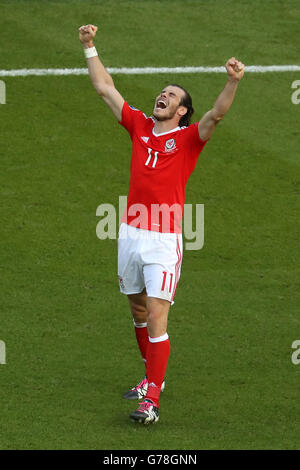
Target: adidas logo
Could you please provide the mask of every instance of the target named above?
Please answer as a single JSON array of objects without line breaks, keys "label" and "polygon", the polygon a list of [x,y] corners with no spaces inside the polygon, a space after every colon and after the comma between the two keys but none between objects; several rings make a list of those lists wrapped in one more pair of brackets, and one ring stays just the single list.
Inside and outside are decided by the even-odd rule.
[{"label": "adidas logo", "polygon": [[140,138],[146,143],[148,142],[149,138],[150,137],[144,137],[144,136]]},{"label": "adidas logo", "polygon": [[157,385],[153,382],[152,382],[147,386],[152,387],[157,387]]}]

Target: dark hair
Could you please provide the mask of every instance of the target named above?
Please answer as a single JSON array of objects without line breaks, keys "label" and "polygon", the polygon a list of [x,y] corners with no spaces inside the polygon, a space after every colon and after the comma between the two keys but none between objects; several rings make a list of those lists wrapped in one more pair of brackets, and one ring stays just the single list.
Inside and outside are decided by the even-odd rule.
[{"label": "dark hair", "polygon": [[181,100],[180,105],[186,107],[187,109],[187,113],[183,116],[182,117],[179,122],[179,126],[181,127],[190,125],[191,118],[194,112],[194,110],[192,104],[192,99],[190,95],[185,88],[177,84],[171,84],[171,86],[177,87],[184,91],[185,95],[184,96]]}]

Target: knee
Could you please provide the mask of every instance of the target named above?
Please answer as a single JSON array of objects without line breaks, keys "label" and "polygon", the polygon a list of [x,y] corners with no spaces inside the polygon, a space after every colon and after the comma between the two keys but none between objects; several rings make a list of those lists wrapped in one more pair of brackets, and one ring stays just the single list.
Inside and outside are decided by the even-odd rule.
[{"label": "knee", "polygon": [[150,323],[157,323],[157,322],[162,320],[163,317],[162,312],[161,312],[158,310],[149,310],[147,313],[147,321]]},{"label": "knee", "polygon": [[148,309],[147,320],[149,333],[151,337],[157,337],[161,336],[166,333],[168,320],[168,312],[169,306],[162,302],[152,302],[148,304]]},{"label": "knee", "polygon": [[170,305],[171,304],[167,301],[162,299],[150,298],[148,299],[147,300],[147,308],[148,316],[149,320],[158,321],[158,320],[167,319]]}]

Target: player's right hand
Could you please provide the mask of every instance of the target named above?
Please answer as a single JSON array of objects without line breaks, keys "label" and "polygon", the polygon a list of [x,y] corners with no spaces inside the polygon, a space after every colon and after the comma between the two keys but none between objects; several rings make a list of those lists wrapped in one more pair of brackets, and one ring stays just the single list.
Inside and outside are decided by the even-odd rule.
[{"label": "player's right hand", "polygon": [[98,29],[98,27],[90,24],[88,25],[84,25],[79,28],[79,38],[82,43],[88,43],[92,41],[93,41],[94,38]]}]

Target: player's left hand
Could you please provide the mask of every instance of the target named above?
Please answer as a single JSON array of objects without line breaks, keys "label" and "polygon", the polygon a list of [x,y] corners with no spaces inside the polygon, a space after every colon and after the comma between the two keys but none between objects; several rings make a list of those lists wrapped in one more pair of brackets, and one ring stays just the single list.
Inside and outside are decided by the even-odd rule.
[{"label": "player's left hand", "polygon": [[82,43],[83,44],[87,44],[91,42],[92,42],[96,35],[98,28],[98,27],[91,24],[87,24],[89,25],[84,25],[79,28],[79,38]]},{"label": "player's left hand", "polygon": [[245,65],[234,57],[232,57],[232,58],[228,60],[225,66],[229,77],[239,81],[243,77],[245,69]]}]

